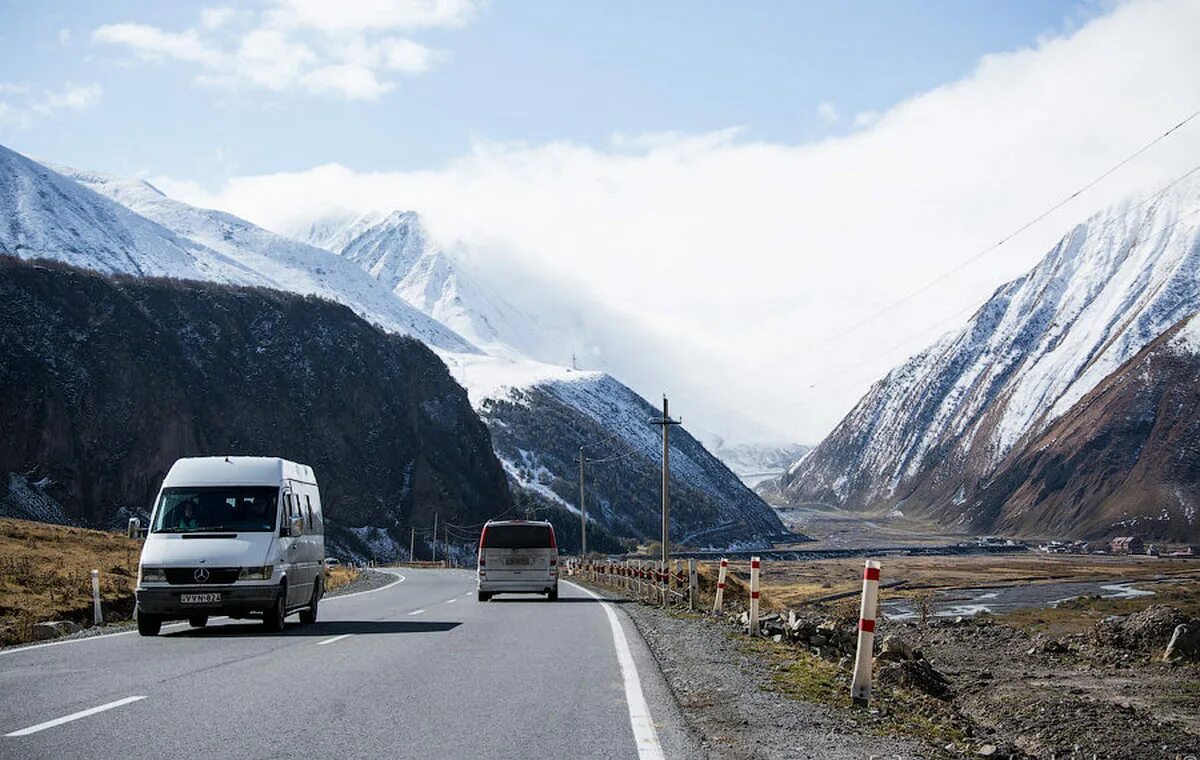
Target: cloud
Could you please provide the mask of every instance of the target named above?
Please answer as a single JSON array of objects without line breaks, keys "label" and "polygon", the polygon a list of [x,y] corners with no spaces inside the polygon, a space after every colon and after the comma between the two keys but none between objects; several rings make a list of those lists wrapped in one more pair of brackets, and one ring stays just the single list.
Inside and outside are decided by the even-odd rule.
[{"label": "cloud", "polygon": [[9,100],[0,100],[0,125],[14,126],[23,129],[32,127],[36,117],[47,117],[63,110],[81,112],[99,103],[103,91],[99,84],[76,86],[68,82],[58,91],[45,90],[36,96],[31,85],[23,83],[0,83],[0,96],[6,96]]},{"label": "cloud", "polygon": [[861,112],[855,115],[853,122],[855,127],[865,127],[873,125],[882,117],[878,111],[870,110]]},{"label": "cloud", "polygon": [[830,102],[822,102],[818,107],[816,112],[819,118],[827,125],[832,125],[838,121],[839,115],[836,106]]},{"label": "cloud", "polygon": [[311,0],[271,0],[259,11],[242,13],[226,7],[202,8],[199,27],[175,32],[140,23],[128,22],[101,25],[92,32],[93,42],[124,47],[143,60],[174,60],[199,66],[195,82],[212,87],[244,87],[334,95],[349,100],[376,100],[397,85],[392,75],[416,75],[431,69],[445,54],[395,33],[437,27],[459,27],[475,19],[480,4],[472,0],[362,0],[340,3]]},{"label": "cloud", "polygon": [[963,262],[1087,182],[1200,106],[1200,5],[1190,0],[1153,0],[1122,5],[1076,30],[1021,50],[984,57],[967,77],[910,97],[849,134],[800,145],[755,141],[735,130],[699,135],[672,133],[616,138],[605,148],[563,141],[540,144],[479,142],[458,159],[431,170],[358,172],[332,163],[299,172],[233,177],[215,190],[159,184],[191,202],[225,209],[280,231],[332,208],[413,208],[426,215],[433,235],[445,245],[463,244],[516,271],[533,270],[657,337],[658,344],[608,345],[609,369],[652,398],[666,388],[684,418],[720,432],[727,422],[709,412],[721,401],[801,439],[814,440],[833,426],[877,376],[958,324],[1002,282],[1025,271],[1074,223],[1129,192],[1156,187],[1200,162],[1200,121],[1195,121],[1011,243],[894,311],[844,336],[843,330]]}]

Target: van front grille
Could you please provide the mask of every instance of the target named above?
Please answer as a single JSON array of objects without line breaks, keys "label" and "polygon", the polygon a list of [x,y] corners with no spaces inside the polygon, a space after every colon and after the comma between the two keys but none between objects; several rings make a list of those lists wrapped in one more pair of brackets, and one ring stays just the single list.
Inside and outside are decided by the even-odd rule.
[{"label": "van front grille", "polygon": [[[165,568],[165,576],[168,583],[174,585],[212,585],[231,584],[235,582],[240,572],[240,568],[203,568],[192,567],[188,568]],[[208,578],[204,580],[196,579],[197,572],[202,570],[208,572]]]}]

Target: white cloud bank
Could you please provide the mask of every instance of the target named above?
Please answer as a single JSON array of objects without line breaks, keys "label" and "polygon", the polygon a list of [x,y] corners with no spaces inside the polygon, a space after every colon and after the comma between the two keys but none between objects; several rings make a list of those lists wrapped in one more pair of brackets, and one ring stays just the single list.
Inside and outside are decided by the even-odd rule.
[{"label": "white cloud bank", "polygon": [[0,82],[0,126],[14,126],[24,129],[32,128],[37,117],[49,117],[61,111],[82,112],[97,104],[103,95],[100,84],[77,86],[68,82],[60,90],[42,90],[38,92],[29,84]]},{"label": "white cloud bank", "polygon": [[679,414],[712,430],[727,427],[716,402],[801,440],[816,440],[835,424],[875,377],[964,319],[999,283],[1030,267],[1068,226],[1121,195],[1160,184],[1200,163],[1200,119],[1024,235],[928,292],[846,336],[844,329],[964,261],[1094,177],[1200,106],[1200,4],[1190,0],[1149,0],[1123,5],[1065,36],[1042,39],[1032,48],[984,57],[970,75],[866,118],[847,136],[797,146],[743,140],[735,129],[711,135],[623,137],[607,150],[562,141],[541,145],[478,143],[469,154],[436,170],[359,172],[331,164],[296,173],[235,177],[212,193],[186,183],[155,180],[190,202],[223,208],[278,230],[330,208],[413,208],[425,214],[436,237],[447,244],[462,242],[514,267],[532,267],[656,336],[670,350],[659,356],[656,346],[606,346],[611,369],[651,397],[668,388]]},{"label": "white cloud bank", "polygon": [[463,26],[474,18],[479,8],[478,0],[270,0],[257,9],[238,10],[228,7],[203,8],[198,27],[175,32],[140,23],[125,22],[102,25],[91,32],[94,43],[124,47],[140,58],[151,61],[173,60],[197,66],[196,83],[214,88],[239,87],[336,95],[349,100],[375,100],[396,87],[394,75],[415,75],[426,71],[445,54],[397,34],[426,28]]}]

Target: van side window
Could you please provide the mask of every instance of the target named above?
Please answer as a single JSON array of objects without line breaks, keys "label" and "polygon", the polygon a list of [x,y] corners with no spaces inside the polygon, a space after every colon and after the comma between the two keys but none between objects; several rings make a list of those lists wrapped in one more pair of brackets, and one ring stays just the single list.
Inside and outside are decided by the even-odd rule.
[{"label": "van side window", "polygon": [[314,521],[313,512],[311,504],[311,498],[306,493],[305,500],[307,508],[308,526],[310,530],[314,528]]}]

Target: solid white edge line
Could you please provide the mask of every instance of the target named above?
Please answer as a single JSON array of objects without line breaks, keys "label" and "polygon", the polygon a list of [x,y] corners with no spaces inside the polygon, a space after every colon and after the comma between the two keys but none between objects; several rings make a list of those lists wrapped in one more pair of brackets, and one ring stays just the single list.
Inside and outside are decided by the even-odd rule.
[{"label": "solid white edge line", "polygon": [[133,696],[81,711],[23,729],[5,734],[5,737],[22,737],[102,712],[128,704],[146,699],[146,696]]},{"label": "solid white edge line", "polygon": [[598,600],[608,619],[610,625],[619,666],[623,678],[626,700],[632,728],[640,760],[663,760],[664,756],[653,721],[646,703],[635,663],[621,624],[612,606],[592,591],[569,581],[562,581],[568,585],[580,590]]},{"label": "solid white edge line", "polygon": [[343,634],[319,642],[315,645],[320,646],[330,644],[341,640],[349,637],[353,634]]},{"label": "solid white edge line", "polygon": [[[49,647],[90,642],[135,634],[137,630],[128,630],[113,633],[56,641],[24,646],[0,648],[0,656],[8,655],[31,651]],[[393,582],[377,588],[322,599],[323,603],[327,604],[335,601],[385,590],[405,581],[406,577],[400,573],[381,568],[374,568],[379,571],[397,577]],[[186,621],[164,625],[164,627],[176,627],[187,625]],[[216,620],[224,618],[214,618],[211,620]]]}]

